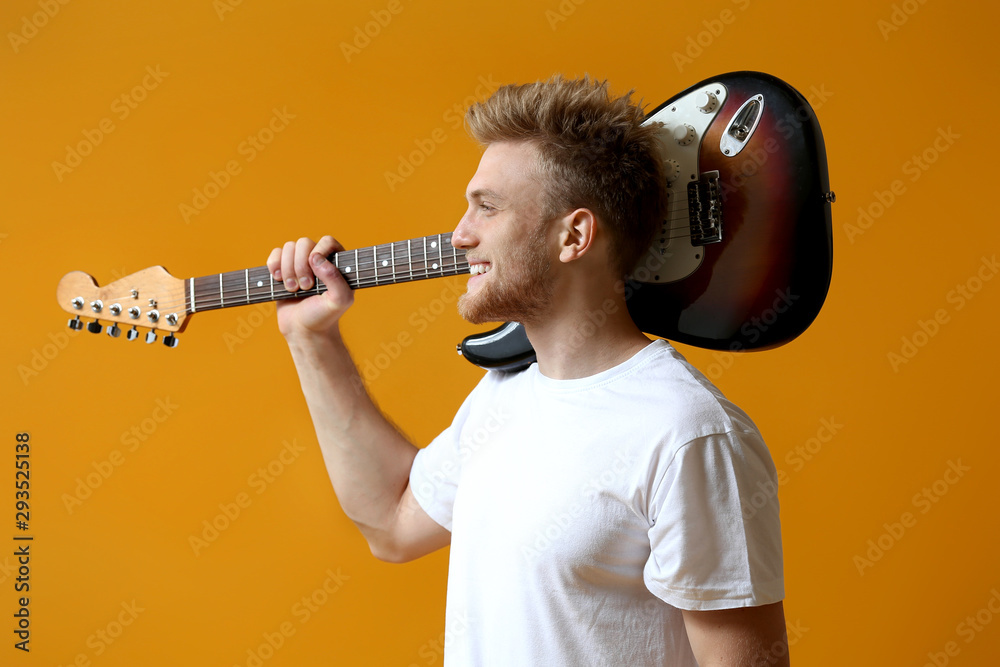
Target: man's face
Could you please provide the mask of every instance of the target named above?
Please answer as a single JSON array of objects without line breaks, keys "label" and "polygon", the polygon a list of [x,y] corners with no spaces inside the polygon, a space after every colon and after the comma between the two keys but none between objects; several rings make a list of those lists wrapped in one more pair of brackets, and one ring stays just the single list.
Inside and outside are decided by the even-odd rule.
[{"label": "man's face", "polygon": [[511,321],[529,323],[539,318],[551,304],[552,292],[547,227],[543,218],[543,187],[535,172],[536,148],[527,142],[489,144],[467,189],[468,209],[452,236],[452,245],[466,250],[472,271],[466,292],[458,301],[459,314],[472,323]]}]

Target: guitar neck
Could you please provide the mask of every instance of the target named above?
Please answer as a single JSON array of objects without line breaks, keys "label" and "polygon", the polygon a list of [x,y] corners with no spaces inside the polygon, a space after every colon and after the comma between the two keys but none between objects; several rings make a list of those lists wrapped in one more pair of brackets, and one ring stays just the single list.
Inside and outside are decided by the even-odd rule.
[{"label": "guitar neck", "polygon": [[[469,267],[464,251],[451,246],[451,232],[334,253],[329,258],[337,267],[352,289],[357,289],[455,275],[467,272]],[[273,280],[266,266],[189,279],[185,283],[187,313],[294,298],[300,298],[325,292],[326,288],[319,280],[310,290],[287,291],[282,283]]]}]

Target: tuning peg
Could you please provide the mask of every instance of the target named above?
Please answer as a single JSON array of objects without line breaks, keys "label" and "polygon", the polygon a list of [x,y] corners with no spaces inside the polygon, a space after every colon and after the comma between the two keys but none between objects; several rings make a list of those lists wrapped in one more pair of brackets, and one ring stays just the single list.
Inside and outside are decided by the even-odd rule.
[{"label": "tuning peg", "polygon": [[117,324],[112,324],[106,328],[106,331],[109,336],[116,338],[120,336],[121,331]]},{"label": "tuning peg", "polygon": [[102,327],[99,321],[95,319],[94,321],[87,324],[87,330],[92,333],[96,334],[102,332]]},{"label": "tuning peg", "polygon": [[162,342],[169,348],[173,348],[178,345],[179,341],[173,334],[169,334],[168,336],[164,337]]},{"label": "tuning peg", "polygon": [[134,325],[126,334],[127,340],[131,341],[136,339],[140,334]]},{"label": "tuning peg", "polygon": [[150,330],[147,334],[145,340],[146,344],[150,344],[155,342],[157,338],[155,331]]},{"label": "tuning peg", "polygon": [[83,323],[77,315],[74,319],[69,319],[67,326],[72,329],[78,331],[83,328]]}]

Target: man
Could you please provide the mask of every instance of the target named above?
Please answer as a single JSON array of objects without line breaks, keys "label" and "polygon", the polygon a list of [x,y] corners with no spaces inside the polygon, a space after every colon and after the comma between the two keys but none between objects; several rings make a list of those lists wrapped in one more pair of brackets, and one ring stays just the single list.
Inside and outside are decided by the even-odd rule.
[{"label": "man", "polygon": [[626,310],[621,279],[638,261],[664,216],[662,173],[655,128],[640,126],[644,115],[627,97],[611,98],[604,83],[556,78],[548,82],[503,88],[468,112],[466,125],[486,150],[467,190],[468,209],[453,233],[452,244],[466,252],[472,273],[458,309],[471,322],[520,320],[537,354],[537,364],[519,374],[488,373],[464,402],[451,426],[422,451],[409,443],[356,387],[358,373],[341,338],[338,323],[354,295],[325,256],[342,248],[330,237],[288,243],[270,253],[267,267],[290,290],[307,289],[321,279],[329,291],[300,301],[279,303],[278,326],[288,342],[337,496],[379,559],[408,561],[450,544],[447,665],[788,665],[782,604],[783,578],[777,501],[748,509],[745,501],[763,484],[776,484],[774,465],[753,423],[665,341],[652,342],[635,327]]}]

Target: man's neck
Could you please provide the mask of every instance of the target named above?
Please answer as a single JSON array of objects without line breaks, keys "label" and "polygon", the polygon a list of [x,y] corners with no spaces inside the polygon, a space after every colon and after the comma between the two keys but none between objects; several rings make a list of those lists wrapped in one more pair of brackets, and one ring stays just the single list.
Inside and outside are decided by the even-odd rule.
[{"label": "man's neck", "polygon": [[627,360],[649,344],[650,340],[637,328],[628,313],[624,298],[620,293],[610,290],[603,294],[588,293],[583,289],[556,299],[551,310],[540,322],[525,323],[525,331],[535,351],[540,372],[547,377],[554,379],[573,379],[587,377],[609,369]]}]

